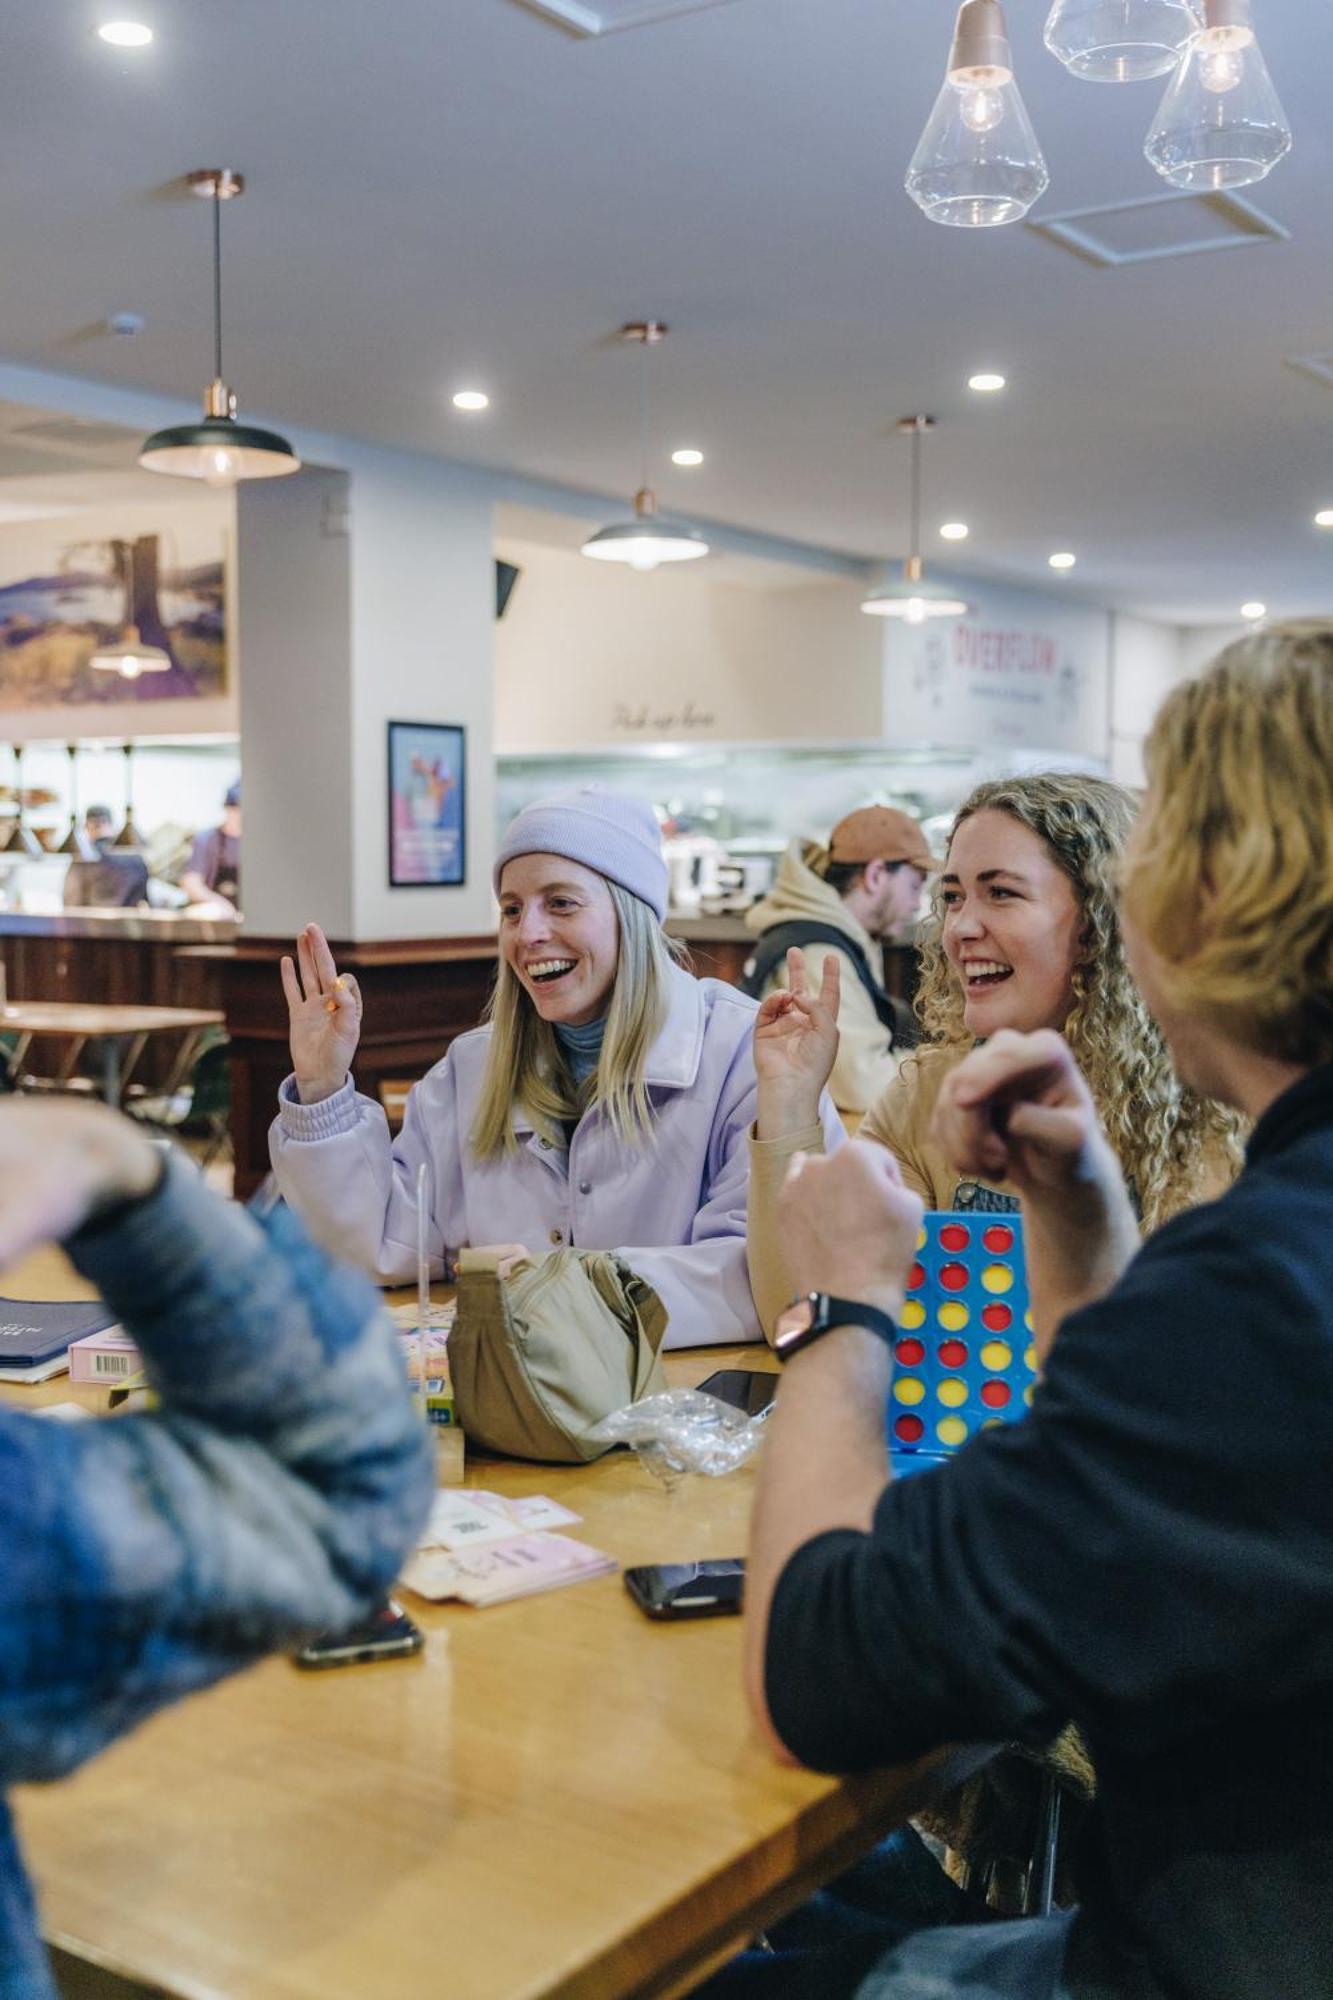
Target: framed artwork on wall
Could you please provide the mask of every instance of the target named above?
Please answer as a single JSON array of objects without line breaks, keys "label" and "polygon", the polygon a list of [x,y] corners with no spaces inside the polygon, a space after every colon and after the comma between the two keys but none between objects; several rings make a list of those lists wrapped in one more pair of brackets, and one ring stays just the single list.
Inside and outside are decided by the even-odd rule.
[{"label": "framed artwork on wall", "polygon": [[465,825],[465,729],[461,725],[388,721],[389,879],[390,887],[463,886],[466,880]]}]

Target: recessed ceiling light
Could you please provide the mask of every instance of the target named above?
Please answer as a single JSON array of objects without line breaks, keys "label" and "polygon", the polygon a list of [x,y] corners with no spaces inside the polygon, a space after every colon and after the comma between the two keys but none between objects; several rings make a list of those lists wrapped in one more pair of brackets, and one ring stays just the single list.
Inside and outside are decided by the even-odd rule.
[{"label": "recessed ceiling light", "polygon": [[942,538],[949,541],[961,541],[967,539],[969,532],[969,527],[965,522],[951,521],[941,525],[939,533]]},{"label": "recessed ceiling light", "polygon": [[671,452],[672,463],[680,467],[696,467],[704,463],[704,455],[702,451],[695,448],[682,448]]},{"label": "recessed ceiling light", "polygon": [[1333,529],[1333,507],[1319,510],[1314,517],[1314,524],[1321,529]]},{"label": "recessed ceiling light", "polygon": [[97,31],[100,38],[110,45],[123,48],[140,48],[150,45],[154,38],[153,30],[144,23],[125,20],[117,20],[102,24]]},{"label": "recessed ceiling light", "polygon": [[1077,559],[1075,554],[1067,551],[1052,553],[1048,559],[1050,568],[1059,571],[1066,571],[1071,569],[1076,565]]},{"label": "recessed ceiling light", "polygon": [[454,407],[463,411],[476,412],[488,409],[490,399],[486,393],[479,390],[460,390],[453,395],[452,400]]},{"label": "recessed ceiling light", "polygon": [[1256,600],[1244,603],[1241,607],[1241,616],[1248,621],[1256,622],[1266,617],[1267,613],[1266,603]]},{"label": "recessed ceiling light", "polygon": [[976,393],[996,393],[1006,388],[1006,377],[998,372],[983,372],[972,374],[968,379],[968,387]]}]

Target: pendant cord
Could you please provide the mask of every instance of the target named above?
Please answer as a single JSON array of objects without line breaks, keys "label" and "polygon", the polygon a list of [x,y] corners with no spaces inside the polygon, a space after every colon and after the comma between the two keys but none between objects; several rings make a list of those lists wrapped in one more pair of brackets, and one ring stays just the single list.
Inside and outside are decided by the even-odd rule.
[{"label": "pendant cord", "polygon": [[647,372],[650,343],[645,339],[642,349],[646,360],[641,364],[639,409],[640,423],[640,461],[641,473],[639,485],[641,489],[648,486],[648,379]]},{"label": "pendant cord", "polygon": [[222,381],[222,316],[221,293],[221,237],[220,226],[221,198],[215,189],[213,197],[213,251],[214,285],[215,379]]},{"label": "pendant cord", "polygon": [[921,526],[921,464],[922,430],[919,422],[912,432],[912,461],[911,540],[910,555],[914,560],[920,558]]}]

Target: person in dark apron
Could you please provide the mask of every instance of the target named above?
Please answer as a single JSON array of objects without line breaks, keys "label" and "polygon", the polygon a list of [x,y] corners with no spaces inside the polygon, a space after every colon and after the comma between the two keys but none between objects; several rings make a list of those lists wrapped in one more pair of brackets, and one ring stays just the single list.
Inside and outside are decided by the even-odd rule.
[{"label": "person in dark apron", "polygon": [[192,903],[225,906],[235,915],[240,911],[241,787],[238,779],[226,791],[222,819],[219,825],[200,834],[195,841],[188,865],[181,878],[181,885]]}]

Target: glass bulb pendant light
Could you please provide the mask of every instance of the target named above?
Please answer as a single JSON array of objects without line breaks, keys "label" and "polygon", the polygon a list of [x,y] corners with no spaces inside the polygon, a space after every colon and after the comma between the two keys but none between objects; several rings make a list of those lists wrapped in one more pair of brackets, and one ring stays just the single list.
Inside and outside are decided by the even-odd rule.
[{"label": "glass bulb pendant light", "polygon": [[896,429],[911,438],[911,544],[901,577],[877,587],[862,601],[861,610],[867,614],[901,619],[910,624],[921,624],[932,618],[963,617],[971,607],[946,586],[926,579],[920,550],[921,530],[921,451],[924,436],[936,426],[933,418],[922,414],[900,419]]},{"label": "glass bulb pendant light", "polygon": [[15,817],[6,837],[0,843],[0,853],[37,858],[46,852],[44,845],[36,833],[24,823],[23,746],[17,742],[12,745],[14,776]]},{"label": "glass bulb pendant light", "polygon": [[1119,83],[1149,79],[1169,72],[1176,64],[1199,24],[1195,0],[1055,0],[1044,30],[1045,45],[1073,75],[1088,80]]},{"label": "glass bulb pendant light", "polygon": [[[581,546],[581,554],[595,560],[623,563],[639,571],[650,571],[665,563],[696,559],[710,553],[705,536],[690,523],[660,513],[655,493],[647,482],[647,377],[641,375],[640,417],[643,482],[634,498],[632,517],[606,525]],[[628,322],[621,330],[622,338],[648,349],[665,339],[668,329],[662,321]]]},{"label": "glass bulb pendant light", "polygon": [[134,747],[131,741],[121,745],[124,762],[125,814],[124,822],[111,844],[113,850],[120,852],[142,852],[143,843],[134,820],[132,797],[132,767]]},{"label": "glass bulb pendant light", "polygon": [[996,226],[1020,220],[1045,190],[1049,180],[1045,161],[1016,83],[1003,12],[998,0],[967,0],[960,6],[945,82],[910,163],[905,184],[908,193],[930,220],[946,225],[975,228]]},{"label": "glass bulb pendant light", "polygon": [[244,176],[228,168],[192,171],[187,178],[192,192],[213,202],[214,378],[204,393],[202,421],[157,431],[145,441],[137,462],[146,469],[173,475],[202,479],[212,486],[229,487],[241,480],[287,475],[300,469],[300,459],[289,442],[278,433],[236,421],[236,398],[222,376],[220,215],[222,203],[244,193]]},{"label": "glass bulb pendant light", "polygon": [[68,765],[71,815],[69,828],[64,838],[54,851],[60,855],[81,859],[89,858],[88,844],[84,840],[79,822],[77,770],[78,745],[75,741],[66,744]]},{"label": "glass bulb pendant light", "polygon": [[1291,148],[1292,133],[1273,85],[1252,25],[1250,0],[1203,0],[1203,26],[1196,31],[1165,95],[1144,146],[1147,159],[1172,186],[1205,194],[1247,185],[1263,179]]}]

